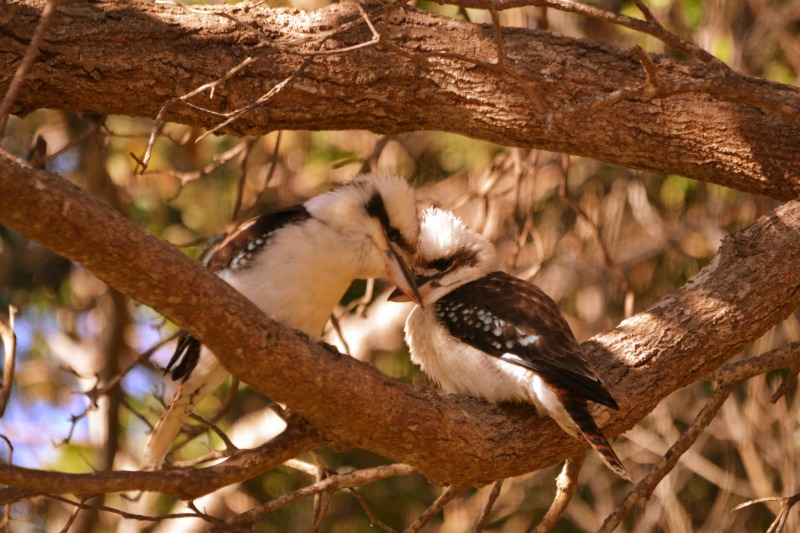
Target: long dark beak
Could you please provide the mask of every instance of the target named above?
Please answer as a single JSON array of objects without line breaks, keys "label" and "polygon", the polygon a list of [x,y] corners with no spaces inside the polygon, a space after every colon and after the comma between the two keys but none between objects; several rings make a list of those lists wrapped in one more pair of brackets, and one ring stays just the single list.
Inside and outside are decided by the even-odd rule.
[{"label": "long dark beak", "polygon": [[405,299],[399,301],[412,301],[423,307],[422,299],[413,275],[401,257],[390,244],[389,244],[385,257],[386,270],[390,281],[396,285],[395,291]]},{"label": "long dark beak", "polygon": [[[434,288],[433,283],[441,277],[441,274],[435,274],[433,275],[424,275],[416,277],[414,281],[415,286],[420,299],[421,300]],[[388,301],[397,302],[404,302],[413,301],[404,292],[396,288],[388,297]]]}]

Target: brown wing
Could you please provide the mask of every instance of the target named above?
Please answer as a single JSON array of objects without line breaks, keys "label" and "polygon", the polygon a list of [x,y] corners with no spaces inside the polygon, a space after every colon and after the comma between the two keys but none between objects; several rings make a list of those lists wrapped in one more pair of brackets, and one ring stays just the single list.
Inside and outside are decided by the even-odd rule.
[{"label": "brown wing", "polygon": [[465,284],[437,301],[435,305],[438,318],[453,336],[490,355],[532,370],[547,380],[581,392],[587,399],[617,409],[617,405],[589,365],[566,321],[554,301],[533,284],[501,272],[494,272],[481,279]]}]

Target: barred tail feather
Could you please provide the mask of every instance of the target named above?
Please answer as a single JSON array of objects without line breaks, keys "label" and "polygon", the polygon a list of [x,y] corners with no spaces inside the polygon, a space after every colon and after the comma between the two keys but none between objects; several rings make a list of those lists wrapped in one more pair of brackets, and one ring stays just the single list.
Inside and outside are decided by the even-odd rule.
[{"label": "barred tail feather", "polygon": [[178,435],[184,423],[200,402],[209,394],[218,388],[227,378],[228,374],[222,366],[208,350],[203,349],[198,365],[178,388],[169,405],[155,426],[146,443],[142,459],[149,468],[158,468]]},{"label": "barred tail feather", "polygon": [[554,387],[564,409],[583,436],[595,450],[610,470],[626,481],[633,482],[632,478],[589,412],[586,399],[579,393],[565,389]]}]

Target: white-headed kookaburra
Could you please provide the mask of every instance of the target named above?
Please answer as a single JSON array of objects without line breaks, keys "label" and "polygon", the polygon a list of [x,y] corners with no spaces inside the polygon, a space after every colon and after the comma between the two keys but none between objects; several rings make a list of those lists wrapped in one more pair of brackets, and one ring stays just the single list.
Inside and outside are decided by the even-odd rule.
[{"label": "white-headed kookaburra", "polygon": [[[209,256],[207,266],[273,318],[285,325],[305,333],[312,340],[318,340],[333,310],[354,279],[386,277],[413,301],[420,301],[413,278],[405,262],[415,254],[418,241],[419,221],[413,189],[402,178],[361,176],[300,205],[254,218],[243,224],[218,245]],[[148,466],[157,467],[162,461],[186,419],[200,401],[224,382],[228,374],[212,353],[195,338],[184,332],[180,336],[176,350],[167,367],[174,380],[182,380],[169,406],[153,430],[145,447],[144,460]]]},{"label": "white-headed kookaburra", "polygon": [[[405,332],[412,360],[447,393],[461,393],[495,402],[532,402],[542,415],[550,415],[569,435],[576,436],[576,427],[613,472],[630,481],[630,476],[588,411],[587,399],[617,410],[617,404],[595,373],[555,302],[535,285],[505,273],[493,245],[447,211],[432,208],[423,212],[416,265],[418,269],[416,281],[424,306],[416,306],[407,320]],[[402,295],[396,290],[391,299],[402,300]]]}]

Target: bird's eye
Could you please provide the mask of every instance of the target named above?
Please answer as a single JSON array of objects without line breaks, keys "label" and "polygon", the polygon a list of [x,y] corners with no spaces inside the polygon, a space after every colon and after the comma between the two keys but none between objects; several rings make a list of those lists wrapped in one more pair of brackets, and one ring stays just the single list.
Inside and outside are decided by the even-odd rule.
[{"label": "bird's eye", "polygon": [[387,236],[390,242],[397,243],[401,240],[401,234],[399,230],[393,227],[389,227],[387,231]]},{"label": "bird's eye", "polygon": [[441,258],[432,262],[431,266],[434,269],[441,272],[447,271],[451,266],[453,262],[453,258]]}]

